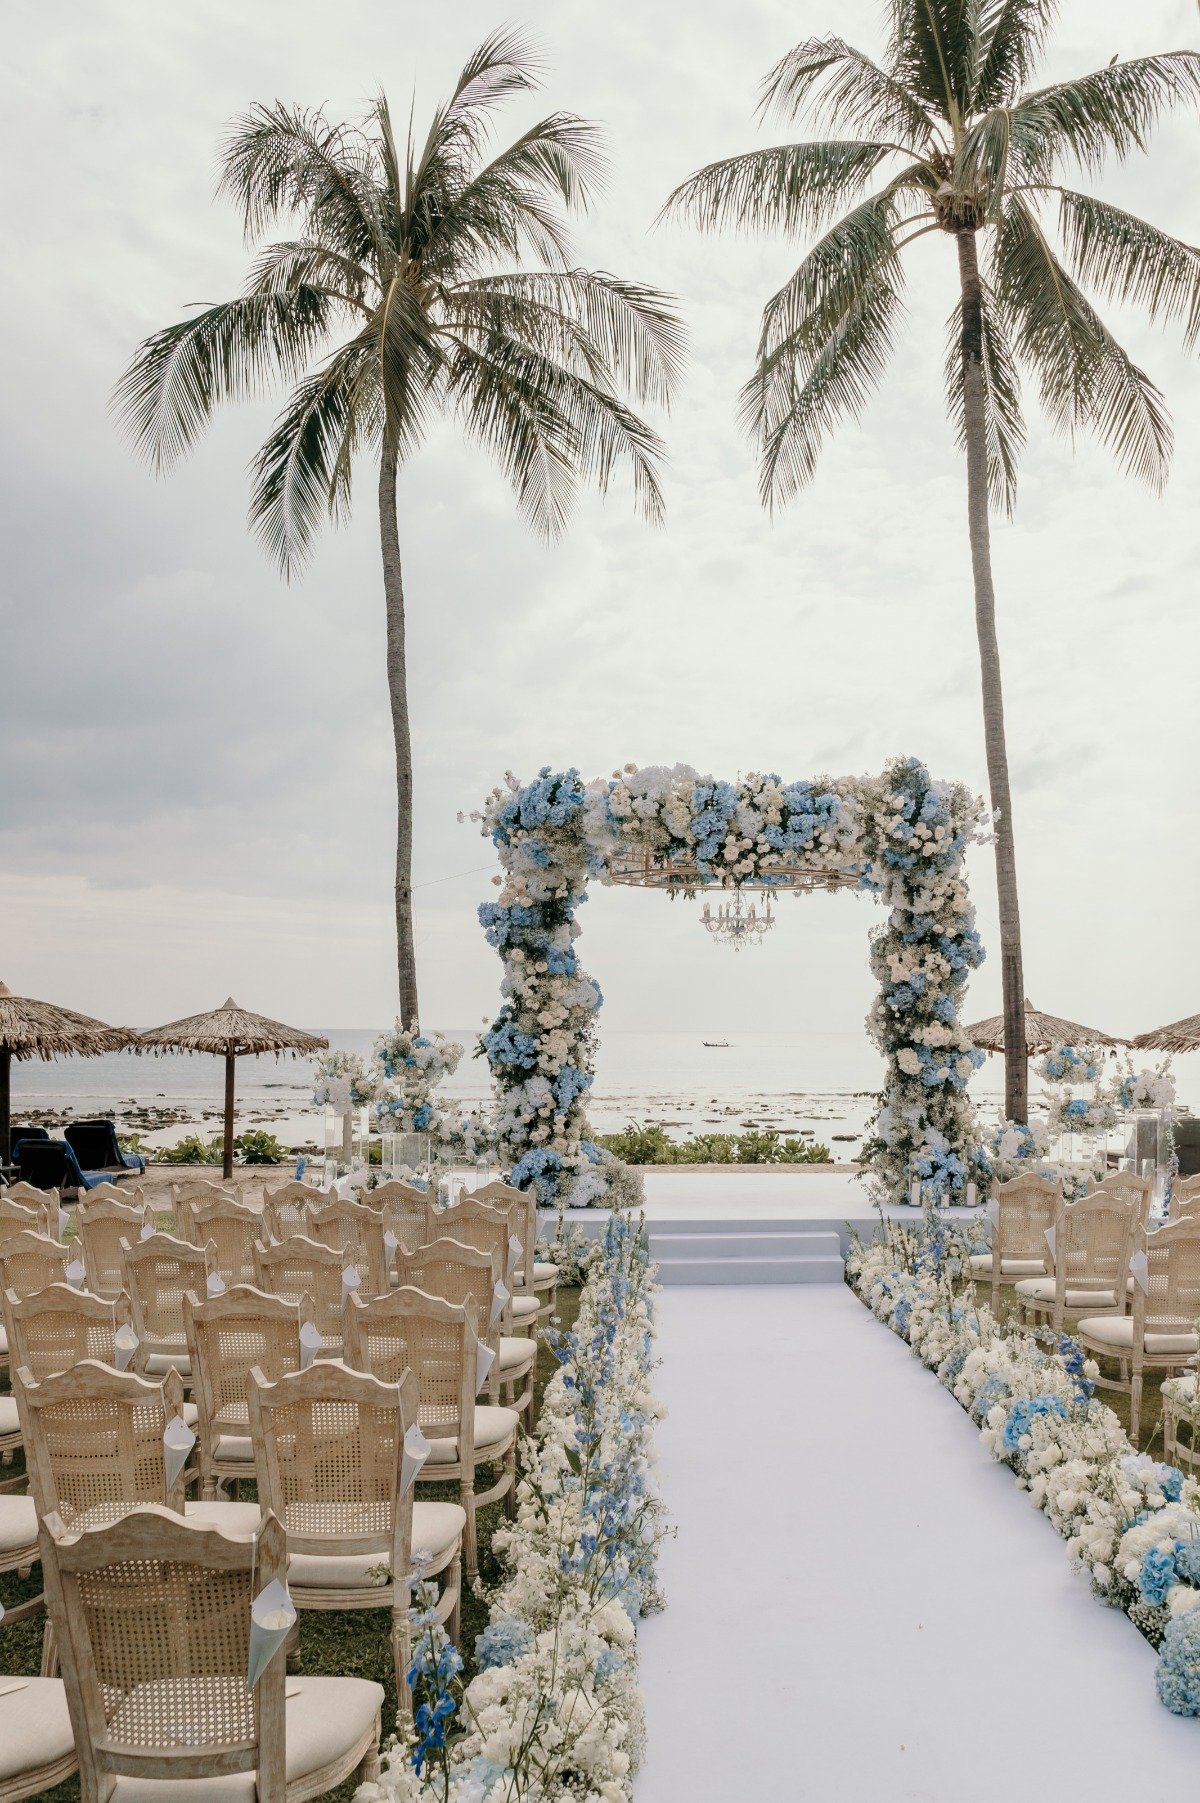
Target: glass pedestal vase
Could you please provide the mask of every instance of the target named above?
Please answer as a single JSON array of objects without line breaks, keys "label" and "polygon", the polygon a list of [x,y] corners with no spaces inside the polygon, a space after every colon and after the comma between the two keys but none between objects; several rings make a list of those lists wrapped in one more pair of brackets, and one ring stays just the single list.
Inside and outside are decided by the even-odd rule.
[{"label": "glass pedestal vase", "polygon": [[379,1171],[380,1182],[395,1180],[426,1185],[431,1181],[433,1164],[431,1138],[428,1133],[384,1131],[380,1136],[381,1156]]},{"label": "glass pedestal vase", "polygon": [[464,1193],[481,1189],[490,1182],[503,1180],[503,1171],[492,1158],[477,1162],[455,1159],[440,1166],[437,1173],[437,1189],[439,1205],[446,1206],[456,1203]]},{"label": "glass pedestal vase", "polygon": [[325,1149],[324,1172],[326,1185],[365,1170],[368,1158],[369,1112],[365,1106],[342,1111],[326,1108],[324,1116],[324,1141]]}]

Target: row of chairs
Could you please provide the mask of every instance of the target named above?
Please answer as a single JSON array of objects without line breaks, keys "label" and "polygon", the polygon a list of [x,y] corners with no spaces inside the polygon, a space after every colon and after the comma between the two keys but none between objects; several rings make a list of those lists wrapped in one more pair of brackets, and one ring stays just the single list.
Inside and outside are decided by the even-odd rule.
[{"label": "row of chairs", "polygon": [[1138,1442],[1145,1373],[1182,1371],[1200,1350],[1200,1181],[1191,1178],[1175,1185],[1170,1219],[1156,1230],[1150,1226],[1153,1179],[1115,1172],[1074,1202],[1064,1202],[1058,1182],[1028,1174],[999,1187],[993,1198],[992,1251],[971,1258],[973,1277],[990,1283],[993,1311],[999,1315],[1001,1287],[1011,1286],[1021,1321],[1044,1319],[1060,1334],[1067,1315],[1078,1316],[1074,1332],[1086,1351],[1117,1363],[1118,1377],[1100,1373],[1099,1386],[1130,1395],[1130,1439]]}]

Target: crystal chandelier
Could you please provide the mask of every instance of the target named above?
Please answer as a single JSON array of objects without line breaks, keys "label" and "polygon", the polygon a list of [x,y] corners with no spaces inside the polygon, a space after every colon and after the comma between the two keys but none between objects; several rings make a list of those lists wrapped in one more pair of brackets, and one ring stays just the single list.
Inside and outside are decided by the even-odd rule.
[{"label": "crystal chandelier", "polygon": [[717,942],[729,945],[738,951],[745,945],[761,943],[764,934],[775,925],[770,894],[765,894],[760,909],[752,902],[744,910],[741,890],[737,889],[732,900],[719,901],[715,908],[706,900],[701,915],[701,923]]}]

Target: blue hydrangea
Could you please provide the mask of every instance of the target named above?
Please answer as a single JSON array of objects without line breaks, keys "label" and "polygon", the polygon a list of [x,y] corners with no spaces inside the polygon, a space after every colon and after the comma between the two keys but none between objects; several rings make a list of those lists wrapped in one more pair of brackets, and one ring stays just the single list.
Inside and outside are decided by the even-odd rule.
[{"label": "blue hydrangea", "polygon": [[1065,1419],[1069,1413],[1061,1397],[1043,1394],[1030,1399],[1019,1399],[1014,1402],[1009,1412],[1001,1437],[1005,1451],[1011,1453],[1018,1451],[1021,1438],[1028,1432],[1036,1419],[1053,1416]]},{"label": "blue hydrangea", "polygon": [[1171,1712],[1181,1716],[1200,1717],[1200,1611],[1192,1610],[1174,1619],[1167,1625],[1161,1646],[1156,1682],[1159,1699]]},{"label": "blue hydrangea", "polygon": [[1200,1535],[1186,1540],[1178,1540],[1175,1545],[1174,1561],[1179,1581],[1200,1589]]},{"label": "blue hydrangea", "polygon": [[1156,1606],[1164,1604],[1168,1592],[1176,1582],[1176,1565],[1173,1551],[1169,1553],[1153,1546],[1144,1556],[1138,1579],[1139,1592],[1143,1602]]},{"label": "blue hydrangea", "polygon": [[476,1661],[478,1669],[483,1670],[511,1665],[532,1648],[534,1637],[532,1630],[526,1622],[514,1617],[501,1617],[490,1624],[476,1639]]},{"label": "blue hydrangea", "polygon": [[595,1666],[595,1682],[598,1686],[623,1668],[626,1663],[625,1657],[614,1649],[606,1647],[600,1654]]}]

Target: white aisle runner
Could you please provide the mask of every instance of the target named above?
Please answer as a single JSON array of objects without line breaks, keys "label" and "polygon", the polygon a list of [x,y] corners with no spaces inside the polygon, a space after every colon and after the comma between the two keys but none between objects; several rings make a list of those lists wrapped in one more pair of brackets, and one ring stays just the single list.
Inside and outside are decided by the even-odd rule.
[{"label": "white aisle runner", "polygon": [[667,1610],[640,1630],[649,1748],[634,1803],[959,1803],[1018,1803],[1019,1798],[1153,1803],[1195,1794],[1200,1764],[1200,1722],[1172,1718],[1154,1694],[1155,1653],[1123,1616],[1098,1605],[1069,1565],[1062,1540],[984,1450],[960,1407],[845,1287],[668,1289],[657,1300],[661,1357],[655,1385],[671,1413],[658,1430],[662,1489],[679,1532],[662,1553]]}]

